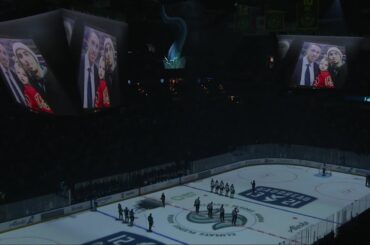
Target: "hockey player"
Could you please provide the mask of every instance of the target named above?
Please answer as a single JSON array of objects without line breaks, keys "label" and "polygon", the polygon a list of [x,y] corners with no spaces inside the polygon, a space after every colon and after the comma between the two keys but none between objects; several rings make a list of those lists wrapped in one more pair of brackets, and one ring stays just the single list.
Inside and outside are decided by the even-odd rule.
[{"label": "hockey player", "polygon": [[236,225],[237,219],[237,217],[239,210],[236,206],[232,212],[232,225]]},{"label": "hockey player", "polygon": [[125,207],[124,212],[124,214],[125,218],[123,222],[126,223],[130,222],[129,221],[129,211],[127,207]]},{"label": "hockey player", "polygon": [[119,215],[118,220],[123,220],[123,209],[120,203],[118,205],[118,211]]},{"label": "hockey player", "polygon": [[133,226],[134,218],[134,212],[132,208],[130,211],[129,217],[130,215],[130,224],[128,225]]},{"label": "hockey player", "polygon": [[254,195],[255,191],[255,188],[256,184],[254,179],[251,183],[252,188],[252,192]]},{"label": "hockey player", "polygon": [[228,196],[228,194],[230,190],[229,184],[227,183],[226,182],[225,189],[225,196]]},{"label": "hockey player", "polygon": [[215,185],[215,192],[217,195],[219,188],[219,184],[218,180],[216,180]]},{"label": "hockey player", "polygon": [[152,232],[152,227],[154,223],[154,222],[151,212],[148,217],[148,225],[149,227],[148,232]]},{"label": "hockey player", "polygon": [[324,162],[322,169],[322,176],[326,176],[326,165]]},{"label": "hockey player", "polygon": [[211,187],[211,191],[212,193],[215,186],[215,182],[214,181],[212,177],[210,187]]},{"label": "hockey player", "polygon": [[208,213],[208,217],[211,218],[212,218],[213,214],[213,202],[210,202],[207,206]]},{"label": "hockey player", "polygon": [[92,199],[91,202],[91,210],[93,211],[97,211],[98,204],[96,199]]},{"label": "hockey player", "polygon": [[220,186],[220,193],[218,194],[223,195],[224,185],[224,183],[221,179]]},{"label": "hockey player", "polygon": [[200,202],[200,198],[199,197],[195,200],[194,204],[196,211],[196,213],[199,213]]},{"label": "hockey player", "polygon": [[224,209],[223,204],[222,204],[219,211],[220,211],[220,222],[224,222],[224,214],[225,210]]},{"label": "hockey player", "polygon": [[165,207],[165,195],[166,194],[162,193],[161,198],[160,198],[162,202],[162,206]]},{"label": "hockey player", "polygon": [[234,185],[232,184],[231,183],[230,190],[230,197],[233,198],[235,193]]}]

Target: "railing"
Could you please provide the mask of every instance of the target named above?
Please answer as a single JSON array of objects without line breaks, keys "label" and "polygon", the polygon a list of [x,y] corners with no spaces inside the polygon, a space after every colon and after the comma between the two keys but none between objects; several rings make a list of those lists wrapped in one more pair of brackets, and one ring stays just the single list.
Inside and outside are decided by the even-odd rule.
[{"label": "railing", "polygon": [[360,199],[353,202],[342,209],[331,215],[323,221],[313,224],[298,232],[292,236],[287,244],[311,244],[322,238],[328,234],[332,232],[336,234],[339,227],[348,222],[353,218],[357,216],[366,210],[370,208],[370,193]]},{"label": "railing", "polygon": [[192,166],[193,172],[200,172],[230,163],[248,159],[275,158],[298,159],[330,164],[339,165],[356,168],[366,169],[370,169],[370,155],[357,154],[352,152],[348,152],[335,149],[327,149],[323,148],[299,145],[288,145],[266,144],[261,144],[259,145],[249,145],[241,146],[232,152],[227,153],[212,157],[193,161]]},{"label": "railing", "polygon": [[[176,163],[172,162],[153,167],[151,167],[130,172],[102,178],[96,179],[89,181],[78,183],[73,187],[74,191],[68,190],[64,193],[59,195],[55,194],[51,194],[8,204],[4,204],[0,206],[0,223],[6,222],[12,220],[64,207],[89,200],[128,190],[162,181],[180,176],[173,176],[180,173],[172,173],[164,171],[162,175],[149,176],[149,172],[172,169],[176,170]],[[180,174],[184,175],[188,173],[184,171]]]},{"label": "railing", "polygon": [[27,216],[28,216],[46,211],[63,207],[70,205],[70,201],[67,192],[66,195],[60,195],[52,194],[33,198],[13,203],[1,205],[0,208],[0,223],[10,220],[12,220]]},{"label": "railing", "polygon": [[164,164],[157,166],[138,170],[130,172],[102,178],[96,179],[89,181],[78,183],[74,186],[73,203],[84,201],[108,195],[114,193],[122,192],[127,190],[160,182],[182,176],[188,174],[187,170],[180,167],[183,165],[172,162],[170,163]]}]

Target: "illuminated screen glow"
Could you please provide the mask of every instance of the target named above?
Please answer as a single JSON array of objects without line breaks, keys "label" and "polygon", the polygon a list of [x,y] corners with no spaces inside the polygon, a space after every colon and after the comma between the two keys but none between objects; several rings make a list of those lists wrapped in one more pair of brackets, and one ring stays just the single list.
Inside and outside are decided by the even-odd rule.
[{"label": "illuminated screen glow", "polygon": [[344,46],[341,46],[323,43],[304,42],[297,62],[293,74],[293,81],[296,86],[300,86],[309,87],[317,89],[328,88],[342,88],[346,80],[347,76],[346,51]]},{"label": "illuminated screen glow", "polygon": [[79,78],[79,86],[83,108],[86,109],[99,109],[111,107],[111,100],[112,88],[115,83],[119,82],[117,60],[117,45],[116,38],[106,33],[90,27],[85,27],[80,61]]},{"label": "illuminated screen glow", "polygon": [[52,78],[45,61],[32,39],[0,39],[0,71],[5,84],[15,101],[20,105],[25,107],[34,112],[54,113],[53,107],[50,103],[49,82],[50,84]]}]

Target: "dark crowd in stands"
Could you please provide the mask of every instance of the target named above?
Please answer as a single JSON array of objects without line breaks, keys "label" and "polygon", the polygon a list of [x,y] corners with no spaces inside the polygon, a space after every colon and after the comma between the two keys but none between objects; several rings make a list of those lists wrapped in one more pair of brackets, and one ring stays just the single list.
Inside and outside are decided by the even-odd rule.
[{"label": "dark crowd in stands", "polygon": [[137,187],[141,187],[177,178],[183,176],[187,174],[189,170],[184,162],[174,163],[170,166],[159,167],[148,171],[143,173],[140,171],[134,171],[129,173],[123,177],[121,176],[114,176],[106,178],[95,180],[92,182],[85,182],[75,185],[72,190],[73,202],[77,203],[79,202],[91,200],[99,197],[103,197],[109,195],[113,193],[117,193],[130,190]]}]

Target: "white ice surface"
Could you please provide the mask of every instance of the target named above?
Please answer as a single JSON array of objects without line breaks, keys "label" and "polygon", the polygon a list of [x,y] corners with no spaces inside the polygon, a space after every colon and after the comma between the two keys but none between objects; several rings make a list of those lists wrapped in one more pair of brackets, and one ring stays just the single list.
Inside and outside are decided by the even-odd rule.
[{"label": "white ice surface", "polygon": [[[125,231],[147,237],[166,244],[276,244],[293,237],[294,233],[289,231],[290,226],[305,222],[310,225],[319,222],[360,198],[370,193],[370,188],[365,187],[365,178],[358,176],[333,172],[331,177],[317,177],[318,169],[297,166],[281,165],[264,165],[247,167],[214,176],[212,178],[235,184],[236,194],[234,199],[209,192],[210,178],[205,179],[127,200],[121,202],[122,206],[135,209],[135,225],[131,227],[115,219],[118,215],[117,210],[117,203],[99,207],[97,212],[87,211],[0,234],[0,244],[81,244],[114,234],[118,232]],[[318,199],[300,208],[290,208],[259,202],[237,194],[250,188],[250,182],[255,179],[257,186],[267,186],[307,194]],[[247,219],[246,225],[230,226],[215,230],[211,227],[218,222],[217,220],[200,223],[189,222],[187,215],[194,211],[193,202],[198,196],[201,201],[201,214],[198,218],[206,217],[205,211],[207,203],[213,201],[215,210],[224,203],[226,214],[229,214],[234,206],[238,206],[241,214]],[[159,202],[162,191],[166,194],[166,208],[158,207],[151,209],[143,209],[138,206],[139,202],[154,200],[154,203]],[[154,218],[154,225],[152,233],[147,232],[147,217],[150,212]],[[229,219],[225,221],[229,225]]]}]

